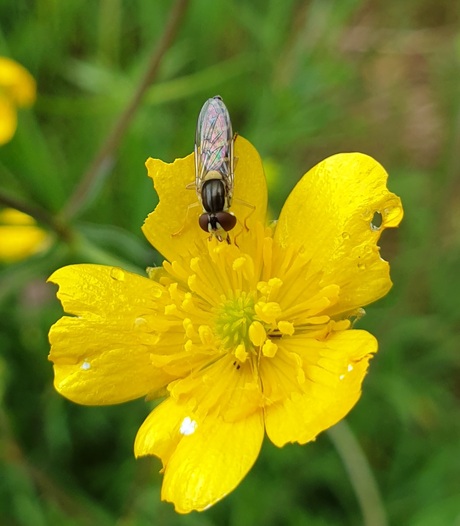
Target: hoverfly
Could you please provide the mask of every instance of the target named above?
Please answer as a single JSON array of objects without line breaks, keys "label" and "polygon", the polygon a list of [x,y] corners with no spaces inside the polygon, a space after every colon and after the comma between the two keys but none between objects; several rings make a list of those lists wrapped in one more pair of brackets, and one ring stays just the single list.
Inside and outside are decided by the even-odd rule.
[{"label": "hoverfly", "polygon": [[237,222],[236,217],[228,211],[232,204],[234,177],[234,139],[230,117],[227,109],[221,97],[216,96],[207,100],[200,111],[197,123],[195,147],[195,185],[198,199],[204,209],[199,219],[199,224],[202,229],[221,241],[226,233],[226,240],[230,244],[230,238],[228,232],[234,228]]}]

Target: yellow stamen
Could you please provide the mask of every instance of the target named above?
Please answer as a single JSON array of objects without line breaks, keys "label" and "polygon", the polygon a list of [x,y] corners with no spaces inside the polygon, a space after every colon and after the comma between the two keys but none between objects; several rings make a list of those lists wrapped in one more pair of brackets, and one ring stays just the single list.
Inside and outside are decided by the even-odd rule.
[{"label": "yellow stamen", "polygon": [[235,352],[235,357],[242,363],[244,363],[246,360],[248,356],[248,354],[245,348],[244,344],[240,344],[236,347]]},{"label": "yellow stamen", "polygon": [[261,347],[265,341],[267,337],[266,332],[261,322],[255,321],[249,326],[249,337],[251,341],[255,347]]},{"label": "yellow stamen", "polygon": [[262,249],[263,267],[263,271],[261,278],[264,280],[268,280],[272,274],[272,267],[273,245],[273,239],[270,237],[265,237],[264,240]]},{"label": "yellow stamen", "polygon": [[232,267],[234,271],[241,271],[243,276],[247,280],[251,280],[254,276],[254,264],[253,259],[245,255],[234,260]]},{"label": "yellow stamen", "polygon": [[291,323],[287,321],[279,321],[278,324],[278,328],[281,333],[287,335],[291,336],[294,334],[295,330],[294,325]]},{"label": "yellow stamen", "polygon": [[259,301],[255,306],[255,311],[257,315],[260,319],[266,323],[271,324],[275,323],[277,318],[281,315],[281,308],[279,304],[275,302],[269,302]]},{"label": "yellow stamen", "polygon": [[198,330],[200,339],[203,344],[207,346],[213,346],[215,342],[215,338],[213,333],[210,327],[206,325],[200,325],[199,329]]},{"label": "yellow stamen", "polygon": [[173,315],[178,314],[177,304],[170,304],[170,305],[166,305],[164,311],[165,315]]},{"label": "yellow stamen", "polygon": [[270,358],[274,357],[278,349],[278,346],[271,341],[272,340],[267,339],[264,344],[262,350],[263,355]]},{"label": "yellow stamen", "polygon": [[190,318],[185,318],[183,321],[183,327],[185,331],[187,338],[191,339],[197,336],[194,326]]},{"label": "yellow stamen", "polygon": [[330,322],[332,323],[332,329],[335,331],[340,331],[349,329],[351,325],[351,321],[347,319],[343,320],[335,321]]},{"label": "yellow stamen", "polygon": [[281,288],[283,284],[282,280],[278,278],[272,278],[266,282],[261,281],[257,284],[257,288],[261,293],[265,297],[270,300],[274,300],[278,292]]}]

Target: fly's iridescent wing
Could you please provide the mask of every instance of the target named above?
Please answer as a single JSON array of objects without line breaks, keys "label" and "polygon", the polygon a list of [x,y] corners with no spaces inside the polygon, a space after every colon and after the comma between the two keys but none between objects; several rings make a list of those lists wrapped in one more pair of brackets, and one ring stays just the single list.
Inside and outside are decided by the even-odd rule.
[{"label": "fly's iridescent wing", "polygon": [[207,100],[203,106],[199,115],[197,125],[195,147],[196,190],[199,195],[201,187],[209,172],[218,172],[222,179],[226,188],[227,196],[230,206],[233,190],[233,166],[234,162],[233,155],[233,132],[230,117],[227,109],[220,96],[216,96]]}]

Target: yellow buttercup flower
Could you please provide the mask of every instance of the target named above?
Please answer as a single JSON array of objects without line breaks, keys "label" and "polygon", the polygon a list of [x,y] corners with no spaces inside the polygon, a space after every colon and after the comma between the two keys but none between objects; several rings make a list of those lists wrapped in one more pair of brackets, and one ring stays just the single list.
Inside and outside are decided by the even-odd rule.
[{"label": "yellow buttercup flower", "polygon": [[36,91],[36,84],[34,79],[28,71],[22,66],[13,60],[5,57],[0,57],[0,145],[10,141],[16,131],[17,123],[17,108],[29,106],[35,101]]},{"label": "yellow buttercup flower", "polygon": [[[194,192],[185,189],[194,177],[194,154],[169,164],[151,158],[146,163],[159,197],[159,204],[142,227],[147,239],[167,258],[162,267],[150,271],[148,279],[111,266],[74,265],[57,270],[49,279],[60,286],[58,295],[70,317],[62,317],[50,330],[56,389],[67,398],[82,404],[113,404],[141,397],[165,397],[139,428],[134,447],[136,456],[155,455],[162,460],[164,476],[161,499],[172,502],[179,513],[204,510],[233,490],[252,467],[259,453],[265,432],[277,447],[290,442],[306,443],[344,417],[357,402],[370,357],[378,350],[375,338],[364,330],[351,330],[351,319],[362,311],[362,307],[384,296],[391,287],[388,263],[381,259],[377,243],[383,229],[398,226],[403,214],[400,199],[386,189],[387,172],[373,159],[360,153],[338,154],[323,161],[303,177],[289,197],[275,226],[266,228],[266,187],[261,160],[252,145],[240,136],[234,145],[237,162],[233,210],[241,223],[235,227],[236,245],[211,239],[198,225],[199,207],[187,208],[197,200]],[[256,206],[253,214],[244,202]]]},{"label": "yellow buttercup flower", "polygon": [[0,211],[0,261],[10,263],[24,259],[45,249],[49,241],[49,236],[46,231],[40,228],[32,217],[15,209],[4,209]]}]

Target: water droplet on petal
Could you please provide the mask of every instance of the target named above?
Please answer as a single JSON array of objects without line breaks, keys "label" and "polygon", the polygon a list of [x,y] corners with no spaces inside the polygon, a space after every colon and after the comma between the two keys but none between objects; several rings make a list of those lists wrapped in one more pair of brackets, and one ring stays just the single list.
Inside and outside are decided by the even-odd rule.
[{"label": "water droplet on petal", "polygon": [[82,364],[80,368],[85,371],[89,370],[91,368],[91,364],[87,361],[85,360]]},{"label": "water droplet on petal", "polygon": [[342,238],[345,240],[349,239],[350,238],[350,234],[347,232],[343,232],[342,234]]},{"label": "water droplet on petal", "polygon": [[181,424],[180,429],[180,433],[185,436],[188,436],[194,433],[198,425],[196,421],[191,419],[190,417],[185,417]]},{"label": "water droplet on petal", "polygon": [[354,368],[352,364],[348,364],[347,370],[349,371],[347,372],[351,372],[353,369]]},{"label": "water droplet on petal", "polygon": [[115,267],[114,266],[111,270],[110,274],[113,279],[119,281],[124,281],[125,277],[125,273],[122,269]]},{"label": "water droplet on petal", "polygon": [[370,223],[370,227],[372,231],[379,231],[382,225],[383,220],[382,215],[379,211],[375,211],[374,214]]},{"label": "water droplet on petal", "polygon": [[345,375],[343,374],[339,376],[339,380],[343,381],[342,380],[345,378]]},{"label": "water droplet on petal", "polygon": [[147,322],[145,318],[141,317],[137,317],[134,322],[134,325],[138,327],[143,325],[147,324]]}]

